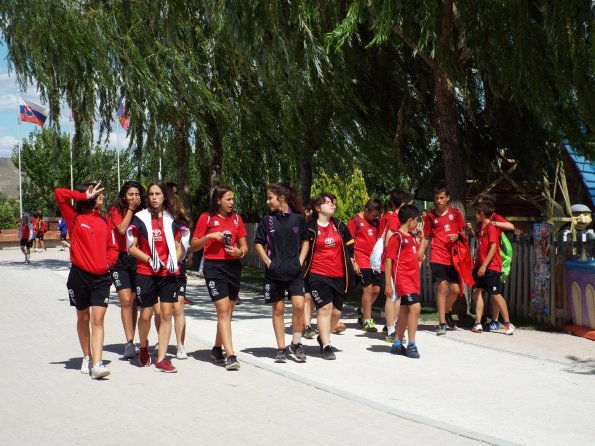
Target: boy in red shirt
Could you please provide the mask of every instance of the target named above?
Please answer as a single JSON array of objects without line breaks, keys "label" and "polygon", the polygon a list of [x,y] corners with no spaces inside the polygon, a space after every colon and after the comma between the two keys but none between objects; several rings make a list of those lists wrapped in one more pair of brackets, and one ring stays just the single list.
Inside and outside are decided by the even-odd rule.
[{"label": "boy in red shirt", "polygon": [[434,282],[438,283],[436,299],[439,318],[439,324],[436,335],[445,335],[447,327],[454,328],[454,321],[452,320],[451,309],[459,294],[459,276],[452,263],[451,244],[464,236],[465,222],[459,210],[449,207],[450,193],[446,187],[437,186],[434,190],[434,197],[436,208],[425,215],[423,223],[424,238],[422,240],[418,255],[419,261],[423,261],[426,249],[431,240],[430,266]]},{"label": "boy in red shirt", "polygon": [[506,302],[501,293],[502,284],[501,280],[502,262],[499,249],[500,243],[500,233],[492,223],[491,217],[494,211],[493,203],[486,201],[477,205],[475,211],[475,218],[480,227],[478,234],[478,243],[475,266],[473,273],[476,284],[474,288],[474,299],[476,307],[476,318],[472,331],[478,333],[482,332],[481,320],[484,306],[483,297],[484,290],[492,297],[493,305],[500,309],[505,322],[505,333],[511,336],[516,329],[510,321]]},{"label": "boy in red shirt", "polygon": [[[389,240],[385,256],[385,294],[387,299],[393,299],[396,294],[401,301],[396,330],[396,336],[391,348],[391,353],[404,355],[411,358],[420,358],[415,339],[418,322],[421,309],[420,296],[420,267],[418,257],[418,250],[419,246],[412,232],[416,229],[419,211],[415,206],[405,204],[401,207],[398,213],[398,217],[401,224],[399,230],[395,232]],[[406,327],[409,340],[406,349],[402,342]]]},{"label": "boy in red shirt", "polygon": [[370,256],[379,236],[378,229],[379,221],[379,217],[382,211],[382,203],[377,198],[370,198],[365,205],[364,211],[355,215],[348,223],[348,228],[354,241],[354,246],[355,258],[353,262],[354,272],[361,277],[361,282],[363,290],[361,300],[361,305],[363,317],[363,330],[370,332],[377,332],[372,315],[372,306],[376,300],[379,294],[383,279],[381,273],[372,270],[370,263]]}]

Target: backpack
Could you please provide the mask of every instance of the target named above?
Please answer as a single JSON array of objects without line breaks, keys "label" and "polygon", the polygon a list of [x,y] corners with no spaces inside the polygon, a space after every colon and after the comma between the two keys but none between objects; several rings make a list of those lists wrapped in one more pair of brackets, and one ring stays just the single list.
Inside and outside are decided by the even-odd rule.
[{"label": "backpack", "polygon": [[510,274],[512,264],[513,254],[513,248],[511,243],[507,236],[503,233],[501,234],[500,249],[500,254],[502,262],[502,270],[501,281],[504,283]]}]

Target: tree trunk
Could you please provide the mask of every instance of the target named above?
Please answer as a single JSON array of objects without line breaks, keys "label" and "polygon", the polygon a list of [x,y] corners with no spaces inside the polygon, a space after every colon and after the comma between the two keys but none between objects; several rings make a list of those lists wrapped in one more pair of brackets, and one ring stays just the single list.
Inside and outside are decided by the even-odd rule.
[{"label": "tree trunk", "polygon": [[301,194],[302,200],[309,199],[311,195],[312,177],[312,165],[311,158],[302,158],[300,161],[300,172],[302,181]]},{"label": "tree trunk", "polygon": [[182,201],[182,203],[185,209],[190,209],[190,197],[187,185],[188,181],[187,175],[188,169],[188,161],[187,138],[184,122],[178,118],[175,123],[175,142],[178,182],[178,193]]},{"label": "tree trunk", "polygon": [[460,138],[457,119],[456,100],[454,86],[442,70],[436,69],[434,73],[434,87],[435,115],[438,137],[442,154],[446,185],[451,195],[451,205],[461,210],[465,215],[466,180],[465,173],[465,167],[460,144]]},{"label": "tree trunk", "polygon": [[221,185],[222,164],[223,158],[223,149],[221,137],[215,117],[213,115],[209,114],[206,119],[207,129],[211,145],[212,153],[211,163],[209,175],[210,189],[211,190],[215,187]]}]

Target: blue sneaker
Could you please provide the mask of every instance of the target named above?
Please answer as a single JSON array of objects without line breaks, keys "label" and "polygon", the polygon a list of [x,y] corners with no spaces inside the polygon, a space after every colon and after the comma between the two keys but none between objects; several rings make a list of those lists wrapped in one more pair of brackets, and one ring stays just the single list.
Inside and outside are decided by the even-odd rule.
[{"label": "blue sneaker", "polygon": [[491,332],[494,331],[498,331],[500,327],[500,325],[498,321],[494,321],[494,320],[485,326],[485,331]]},{"label": "blue sneaker", "polygon": [[416,345],[408,345],[406,349],[405,350],[405,355],[410,358],[418,359],[420,358],[420,354],[419,353]]},{"label": "blue sneaker", "polygon": [[406,349],[401,342],[397,344],[395,342],[391,347],[391,352],[392,354],[401,355],[406,355]]}]

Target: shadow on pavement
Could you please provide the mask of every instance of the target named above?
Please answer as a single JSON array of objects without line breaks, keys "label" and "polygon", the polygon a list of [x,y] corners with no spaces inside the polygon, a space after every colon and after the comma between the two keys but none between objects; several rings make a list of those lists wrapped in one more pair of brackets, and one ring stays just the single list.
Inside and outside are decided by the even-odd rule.
[{"label": "shadow on pavement", "polygon": [[568,356],[566,357],[573,362],[569,367],[564,370],[570,373],[586,375],[595,375],[595,359],[581,359],[577,357],[573,356]]},{"label": "shadow on pavement", "polygon": [[12,261],[0,262],[0,266],[4,266],[17,269],[28,270],[42,268],[52,270],[68,270],[70,267],[70,263],[69,259],[60,260],[58,259],[44,259],[32,258],[31,263],[27,264],[23,262],[16,262]]},{"label": "shadow on pavement", "polygon": [[[67,360],[63,361],[50,362],[49,364],[52,365],[64,365],[64,369],[75,370],[80,370],[82,361],[82,357],[77,357],[75,358],[71,358]],[[107,360],[103,360],[104,365],[108,365],[112,361],[108,360]]]}]

